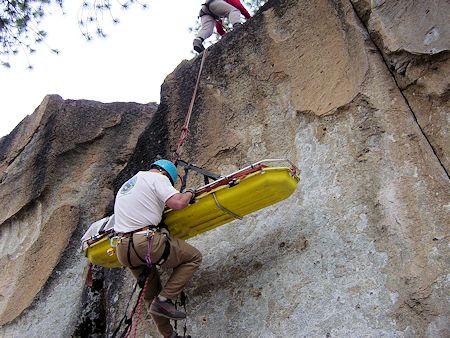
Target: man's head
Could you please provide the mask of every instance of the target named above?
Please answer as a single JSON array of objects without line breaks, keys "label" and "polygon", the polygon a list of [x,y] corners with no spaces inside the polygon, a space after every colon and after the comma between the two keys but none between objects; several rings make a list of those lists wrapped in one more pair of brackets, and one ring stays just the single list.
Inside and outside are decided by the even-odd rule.
[{"label": "man's head", "polygon": [[176,183],[178,175],[177,173],[176,166],[170,161],[165,159],[161,159],[152,163],[150,168],[153,169],[158,169],[166,174],[173,186]]}]

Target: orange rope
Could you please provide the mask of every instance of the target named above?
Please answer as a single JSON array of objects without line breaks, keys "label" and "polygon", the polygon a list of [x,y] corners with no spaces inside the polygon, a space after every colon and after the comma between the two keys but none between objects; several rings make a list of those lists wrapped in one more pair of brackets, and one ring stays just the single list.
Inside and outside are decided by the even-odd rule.
[{"label": "orange rope", "polygon": [[204,62],[206,58],[207,50],[204,50],[197,79],[192,98],[190,104],[189,108],[184,124],[181,129],[181,133],[179,141],[177,145],[177,149],[175,153],[176,157],[175,161],[174,162],[180,158],[182,147],[188,135],[189,129],[189,125],[192,112],[200,79],[200,77],[204,63]]}]

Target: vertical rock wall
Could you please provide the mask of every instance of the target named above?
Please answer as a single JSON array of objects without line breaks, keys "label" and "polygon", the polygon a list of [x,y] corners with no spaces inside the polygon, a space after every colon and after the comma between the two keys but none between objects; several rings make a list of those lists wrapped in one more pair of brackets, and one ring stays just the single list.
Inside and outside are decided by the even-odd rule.
[{"label": "vertical rock wall", "polygon": [[352,0],[358,14],[364,22],[372,39],[374,40],[415,117],[422,131],[448,174],[450,167],[450,136],[449,132],[450,110],[450,39],[450,27],[449,23],[450,3],[445,0],[419,1],[380,1]]},{"label": "vertical rock wall", "polygon": [[[450,336],[449,262],[448,91],[448,26],[442,18],[449,14],[448,2],[325,0],[311,1],[271,0],[248,23],[209,48],[182,158],[223,175],[263,158],[289,158],[301,169],[301,182],[296,192],[288,200],[196,237],[189,241],[203,252],[204,262],[188,287],[188,332],[195,337],[442,337]],[[129,177],[159,156],[172,158],[192,94],[201,58],[183,62],[164,80],[160,107],[131,104],[102,104],[48,97],[36,112],[7,137],[0,140],[0,199],[4,208],[0,212],[2,279],[0,286],[1,336],[66,336],[111,335],[125,311],[134,280],[126,270],[95,271],[96,292],[87,292],[82,286],[83,258],[74,254],[84,225],[111,209],[114,192]],[[150,321],[140,320],[138,336],[158,336]],[[195,188],[197,181],[194,177],[187,185]]]},{"label": "vertical rock wall", "polygon": [[34,114],[28,117],[9,135],[0,140],[0,167],[2,175],[0,183],[0,199],[2,207],[0,211],[0,272],[2,277],[0,284],[0,325],[4,325],[0,330],[0,336],[48,336],[57,337],[71,335],[78,320],[84,287],[83,272],[86,262],[79,252],[79,239],[90,221],[102,217],[114,197],[111,184],[113,179],[124,166],[134,147],[138,136],[156,109],[155,105],[123,104],[105,104],[89,101],[64,101],[60,96],[47,96]]},{"label": "vertical rock wall", "polygon": [[[351,3],[347,1],[269,1],[256,16],[237,33],[229,34],[209,50],[191,122],[191,133],[185,148],[184,159],[224,174],[263,158],[290,158],[302,169],[302,180],[297,192],[289,200],[195,238],[191,242],[204,253],[204,264],[191,283],[188,327],[194,336],[211,337],[445,337],[449,335],[448,271],[449,261],[448,230],[449,181],[442,155],[433,149],[404,90],[400,88],[384,55],[372,39]],[[199,58],[183,63],[164,81],[161,100],[170,130],[164,157],[173,154],[200,64]],[[128,163],[128,169],[139,167],[139,157]],[[138,143],[136,151],[142,155],[146,142]],[[146,130],[141,139],[149,140],[151,130]],[[441,110],[440,99],[430,98]],[[146,154],[150,160],[157,153],[151,152]],[[446,133],[449,129],[436,123]]]}]

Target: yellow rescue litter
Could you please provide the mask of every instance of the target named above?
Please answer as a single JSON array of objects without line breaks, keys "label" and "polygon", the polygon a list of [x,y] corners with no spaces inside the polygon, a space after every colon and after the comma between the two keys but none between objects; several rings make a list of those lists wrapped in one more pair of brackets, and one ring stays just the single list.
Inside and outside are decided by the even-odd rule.
[{"label": "yellow rescue litter", "polygon": [[115,251],[115,244],[116,237],[113,229],[114,225],[114,215],[112,215],[95,222],[92,224],[84,235],[81,240],[82,244],[82,249],[89,262],[93,264],[108,268],[118,268],[122,266],[118,260]]},{"label": "yellow rescue litter", "polygon": [[[283,200],[290,196],[296,188],[299,179],[293,167],[276,167],[264,166],[258,167],[263,161],[252,166],[259,168],[255,171],[250,173],[243,177],[239,177],[239,172],[230,175],[233,179],[227,184],[219,186],[196,197],[195,203],[181,210],[167,210],[164,214],[164,221],[173,236],[182,239],[186,239],[217,227],[261,209]],[[218,182],[212,182],[212,186]],[[202,187],[199,191],[206,188]]]},{"label": "yellow rescue litter", "polygon": [[121,263],[118,260],[115,251],[115,244],[111,244],[111,240],[114,240],[114,237],[109,234],[105,235],[96,242],[87,247],[85,251],[86,258],[93,264],[108,268],[118,268],[122,267]]},{"label": "yellow rescue litter", "polygon": [[[283,200],[290,196],[295,190],[300,179],[298,169],[288,160],[273,159],[275,160],[264,160],[251,165],[227,176],[221,178],[196,190],[195,203],[181,210],[176,210],[167,209],[164,213],[163,218],[172,235],[181,239],[187,239],[217,227]],[[88,260],[93,264],[109,268],[121,267],[115,253],[115,236],[113,229],[114,215],[96,222],[92,225],[82,239],[83,250]]]}]

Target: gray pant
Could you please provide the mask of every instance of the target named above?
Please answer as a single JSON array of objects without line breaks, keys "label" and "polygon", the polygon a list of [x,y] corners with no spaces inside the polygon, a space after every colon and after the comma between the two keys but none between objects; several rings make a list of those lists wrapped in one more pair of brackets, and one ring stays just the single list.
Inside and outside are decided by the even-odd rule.
[{"label": "gray pant", "polygon": [[[216,16],[222,18],[227,16],[229,20],[232,25],[240,22],[240,16],[241,14],[239,10],[222,0],[214,0],[209,6],[209,10]],[[207,14],[202,16],[201,17],[201,28],[196,37],[199,37],[205,40],[211,36],[213,32],[215,24],[215,20],[213,16]],[[202,6],[203,12],[208,13],[208,10],[206,6]]]}]

